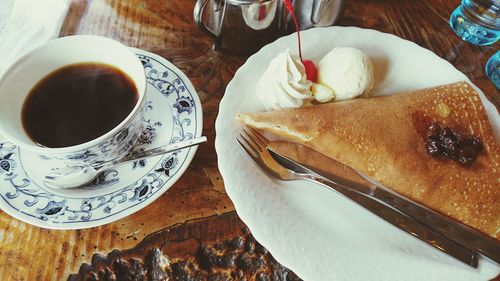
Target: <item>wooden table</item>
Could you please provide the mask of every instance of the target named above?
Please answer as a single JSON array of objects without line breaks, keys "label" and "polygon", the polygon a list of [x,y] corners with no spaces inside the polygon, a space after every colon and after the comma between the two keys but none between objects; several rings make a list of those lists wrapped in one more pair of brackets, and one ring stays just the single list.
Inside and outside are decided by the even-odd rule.
[{"label": "wooden table", "polygon": [[[219,104],[226,86],[236,71],[244,62],[247,57],[212,51],[212,38],[198,30],[192,16],[195,0],[78,0],[72,2],[60,35],[83,34],[93,34],[107,36],[129,45],[161,55],[181,69],[191,80],[197,90],[203,105],[204,117],[204,135],[208,136],[208,143],[200,147],[190,167],[178,182],[155,202],[137,213],[111,224],[89,229],[69,231],[47,230],[25,224],[0,211],[0,280],[66,280],[71,273],[77,273],[82,263],[90,263],[93,253],[107,254],[114,249],[126,249],[134,247],[149,234],[196,219],[197,226],[186,232],[204,231],[209,232],[233,227],[241,223],[235,214],[234,207],[225,193],[223,181],[217,167],[217,156],[214,149],[215,125]],[[448,19],[452,10],[459,4],[459,0],[425,0],[419,1],[381,0],[349,0],[344,16],[338,25],[370,28],[394,34],[431,50],[466,74],[499,108],[500,102],[499,92],[487,78],[484,69],[487,59],[498,49],[498,45],[486,47],[476,46],[461,41],[449,28]],[[217,227],[211,229],[210,225],[215,219]],[[150,242],[146,241],[137,247],[146,247]]]}]

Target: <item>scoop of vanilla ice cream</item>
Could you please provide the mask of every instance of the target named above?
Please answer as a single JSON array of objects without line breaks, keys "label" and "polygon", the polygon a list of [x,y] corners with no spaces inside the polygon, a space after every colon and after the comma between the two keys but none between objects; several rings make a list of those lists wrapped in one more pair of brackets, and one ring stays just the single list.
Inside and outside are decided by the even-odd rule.
[{"label": "scoop of vanilla ice cream", "polygon": [[347,47],[338,47],[329,52],[319,63],[318,70],[318,78],[319,82],[329,87],[334,92],[336,101],[351,99],[369,92],[373,86],[374,80],[374,72],[372,63],[369,57],[364,53],[358,49]]},{"label": "scoop of vanilla ice cream", "polygon": [[299,58],[292,57],[288,49],[285,52],[281,53],[271,61],[268,67],[259,80],[257,84],[257,95],[261,100],[266,110],[277,110],[285,108],[297,108],[302,106],[306,101],[310,101],[312,98],[311,88],[312,82],[307,79],[305,69]]}]

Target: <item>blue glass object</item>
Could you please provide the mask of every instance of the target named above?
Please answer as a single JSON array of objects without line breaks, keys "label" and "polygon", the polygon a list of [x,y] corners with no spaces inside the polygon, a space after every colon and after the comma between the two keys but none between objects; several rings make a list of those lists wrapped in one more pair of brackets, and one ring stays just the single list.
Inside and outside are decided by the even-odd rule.
[{"label": "blue glass object", "polygon": [[463,40],[476,45],[489,45],[494,43],[500,39],[500,0],[462,0],[461,5],[455,9],[450,18],[450,25],[454,32]]},{"label": "blue glass object", "polygon": [[500,89],[500,51],[497,51],[489,60],[486,65],[486,73],[490,80],[493,82],[497,89]]}]

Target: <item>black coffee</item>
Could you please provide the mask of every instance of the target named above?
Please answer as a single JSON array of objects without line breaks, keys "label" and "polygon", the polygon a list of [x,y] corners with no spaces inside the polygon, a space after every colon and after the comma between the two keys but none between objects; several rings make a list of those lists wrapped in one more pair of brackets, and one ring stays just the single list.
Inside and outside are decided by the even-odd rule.
[{"label": "black coffee", "polygon": [[66,66],[51,73],[36,84],[25,100],[22,111],[22,123],[26,132],[32,140],[42,146],[54,148],[72,146],[92,140],[108,132],[124,120],[133,109],[139,99],[136,87],[130,78],[120,70],[110,65],[95,63],[83,63]]}]

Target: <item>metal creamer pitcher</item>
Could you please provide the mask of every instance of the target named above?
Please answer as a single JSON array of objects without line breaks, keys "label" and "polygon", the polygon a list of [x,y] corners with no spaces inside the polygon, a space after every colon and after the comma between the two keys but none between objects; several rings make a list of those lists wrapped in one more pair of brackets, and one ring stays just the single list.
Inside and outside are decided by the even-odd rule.
[{"label": "metal creamer pitcher", "polygon": [[[292,18],[284,6],[282,0],[197,0],[194,10],[194,18],[200,29],[211,35],[215,40],[214,48],[241,54],[250,54],[255,52],[263,46],[286,34],[293,33],[295,29]],[[344,7],[344,0],[292,0],[301,31],[302,30],[314,27],[332,26],[340,18]]]}]

